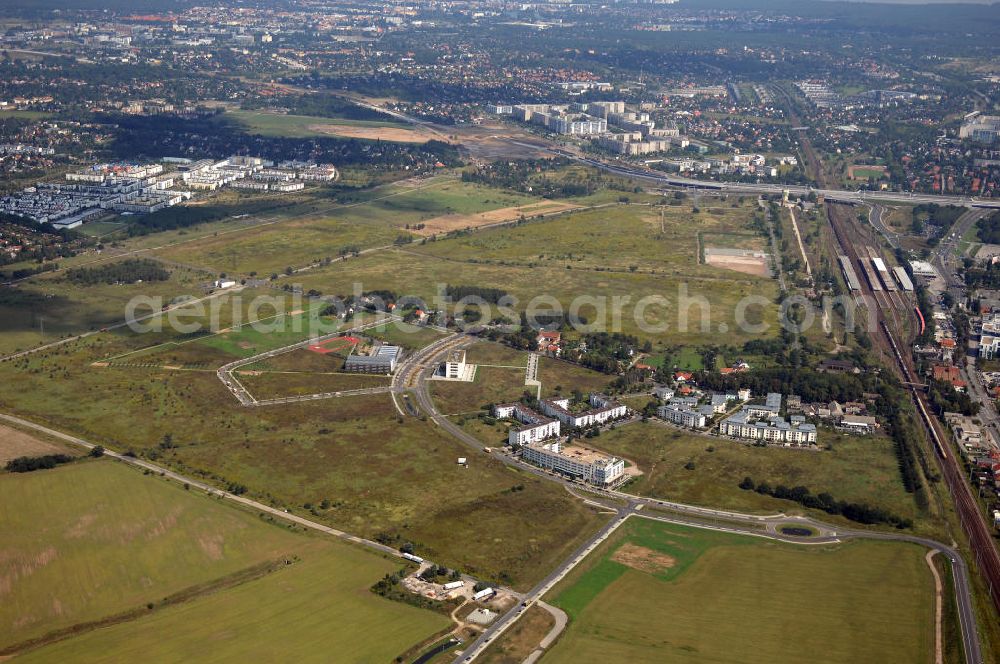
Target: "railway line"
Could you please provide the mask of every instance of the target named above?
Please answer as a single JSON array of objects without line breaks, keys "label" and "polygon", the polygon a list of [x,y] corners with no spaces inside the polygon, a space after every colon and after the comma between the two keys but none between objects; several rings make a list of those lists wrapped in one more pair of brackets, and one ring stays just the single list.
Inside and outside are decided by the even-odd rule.
[{"label": "railway line", "polygon": [[[878,328],[873,340],[891,356],[933,445],[935,459],[942,473],[960,519],[961,526],[969,540],[972,554],[986,583],[994,606],[1000,611],[1000,557],[987,524],[965,479],[960,460],[950,450],[940,424],[930,412],[925,395],[919,385],[912,359],[901,351],[893,330],[902,330],[896,304],[902,304],[902,310],[909,313],[913,311],[900,293],[877,289],[869,282],[867,290],[864,283],[860,283],[864,295],[870,295],[870,300],[876,304],[874,313]],[[872,257],[859,255],[858,244],[853,242],[843,212],[830,207],[828,214],[840,252],[854,262],[865,265],[862,259]],[[921,316],[918,309],[913,315]],[[895,303],[891,297],[899,298]]]}]

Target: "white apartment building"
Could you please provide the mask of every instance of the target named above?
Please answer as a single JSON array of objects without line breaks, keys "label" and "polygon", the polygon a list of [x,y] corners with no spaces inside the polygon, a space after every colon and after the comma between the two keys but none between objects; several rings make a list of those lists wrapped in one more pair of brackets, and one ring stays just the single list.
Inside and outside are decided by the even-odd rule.
[{"label": "white apartment building", "polygon": [[778,443],[813,444],[817,442],[817,433],[815,425],[806,422],[803,416],[793,416],[790,422],[776,415],[764,418],[754,414],[745,406],[743,410],[723,420],[719,426],[719,430],[722,435],[746,439]]},{"label": "white apartment building", "polygon": [[610,421],[624,417],[628,408],[604,394],[594,393],[589,396],[589,403],[593,409],[581,412],[573,412],[569,409],[571,405],[568,398],[544,400],[540,403],[543,413],[558,420],[569,427],[578,428],[587,427],[596,424],[604,424]]},{"label": "white apartment building", "polygon": [[659,406],[657,410],[658,416],[665,420],[678,425],[689,428],[704,428],[706,425],[706,416],[692,405],[685,403],[679,403],[673,400],[670,403]]},{"label": "white apartment building", "polygon": [[446,378],[453,379],[459,379],[464,377],[466,369],[466,350],[452,350],[449,354],[444,366],[444,373]]},{"label": "white apartment building", "polygon": [[581,447],[575,446],[563,447],[558,441],[529,443],[522,449],[522,459],[540,467],[564,474],[603,487],[612,486],[624,479],[624,460]]},{"label": "white apartment building", "polygon": [[965,116],[959,131],[959,137],[965,139],[971,139],[980,142],[990,144],[997,142],[1000,138],[1000,116],[995,116],[983,115],[977,112]]},{"label": "white apartment building", "polygon": [[508,443],[512,446],[523,446],[560,435],[560,421],[542,415],[520,403],[509,403],[494,406],[494,415],[501,419],[513,419],[521,422],[523,426],[510,428],[508,435]]},{"label": "white apartment building", "polygon": [[743,407],[743,411],[749,413],[751,417],[764,418],[777,417],[780,413],[782,402],[782,395],[779,393],[767,393],[764,404],[748,404]]}]

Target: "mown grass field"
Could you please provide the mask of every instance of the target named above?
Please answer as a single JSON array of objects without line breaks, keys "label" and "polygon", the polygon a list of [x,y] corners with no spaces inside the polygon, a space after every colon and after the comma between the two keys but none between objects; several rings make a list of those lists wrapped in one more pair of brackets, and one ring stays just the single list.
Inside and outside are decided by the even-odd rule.
[{"label": "mown grass field", "polygon": [[[401,419],[387,394],[248,409],[240,406],[212,371],[178,371],[157,367],[99,367],[91,363],[148,343],[142,336],[103,334],[37,354],[18,362],[0,364],[0,410],[26,416],[116,450],[132,450],[222,486],[234,483],[245,485],[251,497],[301,513],[327,499],[330,508],[316,511],[315,519],[368,538],[381,535],[398,544],[408,540],[434,561],[526,588],[598,525],[600,518],[561,489],[508,468],[484,456],[474,458],[468,469],[455,463],[470,451],[431,424],[412,417]],[[159,449],[166,434],[172,435],[174,447]]]},{"label": "mown grass field", "polygon": [[[796,503],[739,489],[738,483],[749,475],[756,483],[783,484],[788,487],[806,485],[815,495],[827,491],[837,499],[880,506],[902,517],[913,519],[918,529],[923,526],[921,513],[903,486],[892,441],[884,435],[863,437],[847,435],[824,429],[819,433],[821,446],[830,448],[820,451],[748,446],[731,440],[692,434],[658,422],[650,421],[608,431],[588,442],[594,447],[635,461],[644,474],[630,484],[627,490],[642,494],[707,506],[764,513],[800,513],[806,510]],[[837,520],[823,511],[814,515],[825,520]]]},{"label": "mown grass field", "polygon": [[[799,662],[930,662],[933,651],[933,581],[921,547],[909,544],[862,542],[820,547],[798,546],[633,518],[553,591],[551,602],[563,608],[572,617],[569,627],[545,657],[544,662],[686,662],[735,661],[748,663]],[[641,569],[612,559],[631,546],[658,556],[659,566]]]},{"label": "mown grass field", "polygon": [[[449,624],[444,616],[380,598],[366,588],[401,564],[327,538],[302,535],[265,522],[252,514],[110,460],[78,462],[52,470],[0,476],[0,525],[4,533],[0,557],[5,562],[0,593],[0,648],[90,621],[107,621],[101,630],[76,629],[77,635],[27,653],[25,661],[109,661],[194,659],[210,650],[218,660],[235,660],[253,653],[296,653],[304,661],[322,661],[332,650],[347,653],[351,661],[387,661]],[[209,594],[200,588],[268,562],[276,565]],[[355,634],[389,622],[395,628],[377,640],[355,639]],[[184,592],[183,601],[162,603],[165,597]]]}]

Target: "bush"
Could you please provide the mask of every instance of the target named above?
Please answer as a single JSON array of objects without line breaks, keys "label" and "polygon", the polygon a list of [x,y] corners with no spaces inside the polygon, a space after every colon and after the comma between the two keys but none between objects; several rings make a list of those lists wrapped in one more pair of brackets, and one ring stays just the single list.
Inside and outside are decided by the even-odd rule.
[{"label": "bush", "polygon": [[5,467],[7,471],[21,473],[44,469],[50,469],[62,464],[68,463],[73,461],[74,457],[63,454],[55,454],[36,457],[20,457],[10,460]]}]

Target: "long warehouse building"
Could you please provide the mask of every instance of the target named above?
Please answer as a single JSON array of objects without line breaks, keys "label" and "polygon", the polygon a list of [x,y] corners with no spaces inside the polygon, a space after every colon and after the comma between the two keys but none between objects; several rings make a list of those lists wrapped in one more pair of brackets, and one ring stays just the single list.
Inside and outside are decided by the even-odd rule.
[{"label": "long warehouse building", "polygon": [[841,265],[845,280],[847,283],[849,289],[853,291],[861,291],[861,286],[858,278],[848,256],[843,255],[839,255],[838,259]]}]

